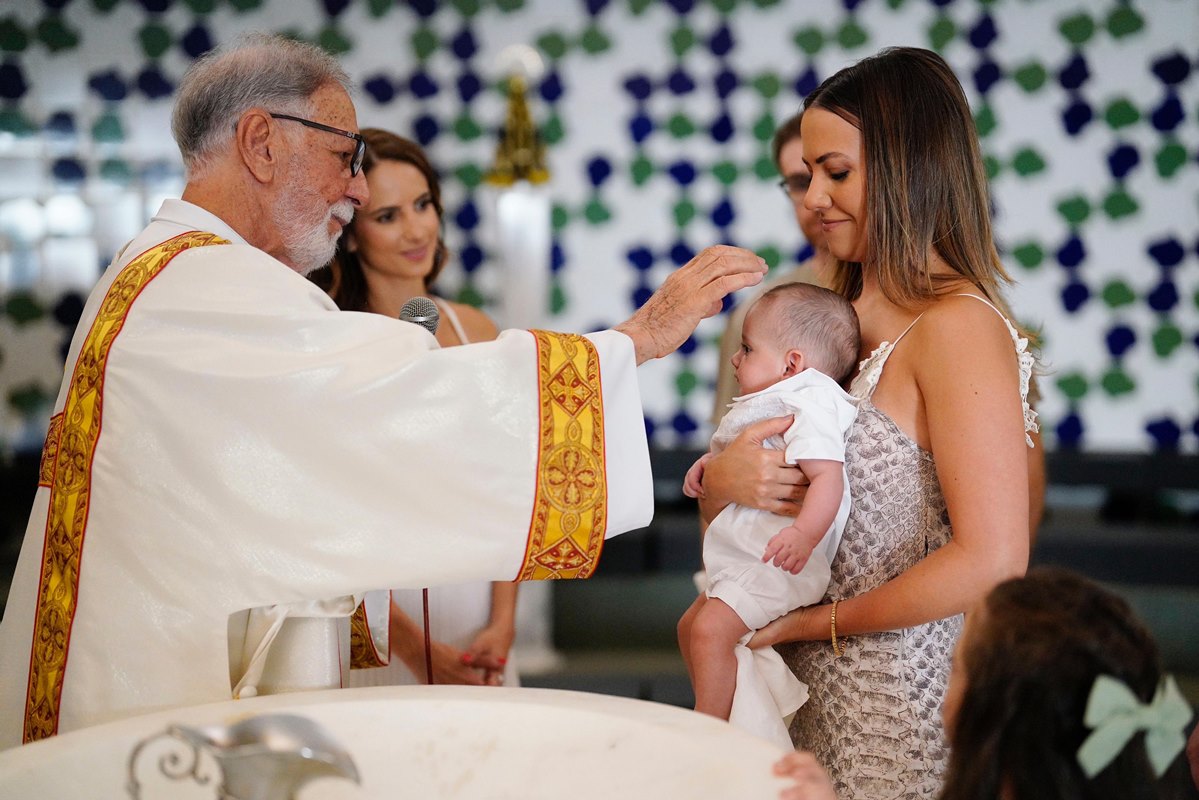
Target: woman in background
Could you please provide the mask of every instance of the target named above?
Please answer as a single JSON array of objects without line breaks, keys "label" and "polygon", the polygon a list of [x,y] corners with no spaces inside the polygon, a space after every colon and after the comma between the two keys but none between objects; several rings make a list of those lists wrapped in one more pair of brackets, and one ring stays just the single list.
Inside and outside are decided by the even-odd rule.
[{"label": "woman in background", "polygon": [[[439,180],[421,148],[410,140],[380,129],[362,129],[368,147],[363,165],[370,191],[368,207],[357,212],[351,225],[343,233],[333,263],[309,276],[344,310],[372,312],[398,319],[403,304],[416,296],[429,297],[439,307],[441,322],[435,336],[442,347],[492,340],[498,335],[496,326],[481,310],[434,296],[431,289],[449,256],[441,237],[442,209]],[[428,589],[433,679],[435,684],[516,685],[517,675],[509,654],[514,637],[516,586],[514,581],[434,587]],[[427,683],[424,648],[422,591],[398,589],[391,591],[389,637],[392,659],[386,667],[352,670],[348,686]]]}]

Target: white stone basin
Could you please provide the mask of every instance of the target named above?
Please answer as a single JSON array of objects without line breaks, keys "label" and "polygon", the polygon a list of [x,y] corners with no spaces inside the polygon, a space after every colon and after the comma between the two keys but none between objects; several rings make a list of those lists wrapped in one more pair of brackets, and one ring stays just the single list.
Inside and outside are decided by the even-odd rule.
[{"label": "white stone basin", "polygon": [[[176,724],[191,726],[227,725],[261,713],[293,713],[315,721],[349,752],[362,778],[361,786],[343,779],[319,778],[302,787],[298,800],[482,798],[569,798],[573,800],[629,800],[633,798],[732,798],[777,798],[785,783],[771,774],[771,765],[783,754],[776,746],[708,717],[664,704],[586,693],[539,689],[434,686],[361,688],[253,698],[158,712],[78,731],[0,753],[0,796],[16,798],[86,797],[91,798],[127,798],[128,760],[136,745]],[[142,797],[203,797],[178,786],[159,796],[147,784]]]}]

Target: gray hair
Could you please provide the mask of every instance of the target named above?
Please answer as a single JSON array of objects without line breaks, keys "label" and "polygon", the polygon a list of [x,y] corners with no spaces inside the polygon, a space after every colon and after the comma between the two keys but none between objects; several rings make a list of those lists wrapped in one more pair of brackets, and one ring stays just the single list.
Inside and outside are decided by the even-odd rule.
[{"label": "gray hair", "polygon": [[758,303],[773,306],[775,329],[782,347],[800,349],[812,367],[841,383],[850,375],[857,363],[860,349],[860,331],[858,318],[853,307],[846,298],[830,290],[807,283],[791,283],[774,287],[760,298]]},{"label": "gray hair", "polygon": [[232,138],[238,119],[248,108],[261,107],[282,113],[306,113],[311,96],[324,85],[335,83],[350,91],[349,77],[337,61],[319,47],[275,35],[258,33],[240,37],[231,44],[212,50],[194,62],[180,82],[172,117],[172,133],[178,145],[189,177],[201,172],[210,158]]}]

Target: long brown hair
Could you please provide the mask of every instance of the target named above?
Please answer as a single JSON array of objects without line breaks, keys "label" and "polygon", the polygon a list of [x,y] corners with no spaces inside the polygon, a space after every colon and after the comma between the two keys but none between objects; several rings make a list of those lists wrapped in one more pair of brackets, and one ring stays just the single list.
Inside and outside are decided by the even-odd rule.
[{"label": "long brown hair", "polygon": [[1144,733],[1136,734],[1106,768],[1088,780],[1075,758],[1089,731],[1082,720],[1095,677],[1105,673],[1122,681],[1144,702],[1151,701],[1163,676],[1154,639],[1122,598],[1067,570],[1040,567],[996,587],[986,598],[965,652],[957,654],[965,669],[966,685],[950,746],[951,755],[941,800],[1110,800],[1155,800],[1180,796],[1185,762],[1180,756],[1160,780],[1155,777],[1143,745]]},{"label": "long brown hair", "polygon": [[[819,108],[832,112],[862,131],[866,177],[866,230],[869,267],[877,271],[881,291],[888,300],[904,308],[917,307],[938,296],[941,284],[951,279],[932,275],[927,256],[934,250],[954,271],[976,286],[990,301],[1007,312],[1000,289],[1010,281],[993,243],[986,179],[974,123],[964,92],[948,64],[937,53],[917,48],[888,48],[832,75],[805,99],[804,109]],[[838,262],[833,278],[833,288],[853,300],[862,289],[861,265]]]},{"label": "long brown hair", "polygon": [[[308,278],[329,294],[341,310],[367,311],[368,288],[359,258],[346,247],[346,238],[353,230],[353,223],[342,232],[334,258],[329,264],[311,273]],[[417,143],[385,130],[374,128],[361,129],[367,148],[362,169],[368,174],[380,161],[396,161],[410,164],[420,171],[427,181],[432,204],[440,222],[443,217],[439,178],[422,149]],[[430,289],[448,259],[449,253],[443,239],[439,234],[432,268],[424,280],[426,290]]]}]

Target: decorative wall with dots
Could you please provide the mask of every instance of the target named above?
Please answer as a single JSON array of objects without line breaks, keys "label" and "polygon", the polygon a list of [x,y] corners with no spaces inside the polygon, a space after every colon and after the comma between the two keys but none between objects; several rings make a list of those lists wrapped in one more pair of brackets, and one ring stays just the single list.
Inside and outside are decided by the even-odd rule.
[{"label": "decorative wall with dots", "polygon": [[[20,0],[0,7],[0,447],[9,452],[39,447],[61,376],[61,358],[89,288],[113,254],[183,182],[169,128],[171,93],[192,58],[246,30],[272,30],[319,43],[342,59],[356,86],[359,124],[390,128],[422,142],[443,174],[448,241],[456,256],[440,287],[449,295],[491,308],[506,276],[494,253],[494,190],[483,184],[505,108],[498,54],[511,43],[531,44],[547,65],[529,94],[533,112],[548,147],[552,209],[550,325],[563,330],[591,331],[623,320],[675,268],[708,244],[724,242],[752,248],[778,268],[808,255],[768,154],[772,131],[825,76],[887,45],[916,45],[938,49],[955,68],[971,101],[991,178],[998,243],[1016,284],[1008,296],[1022,322],[1043,332],[1042,413],[1048,446],[1096,451],[1199,450],[1199,5],[1191,0],[470,0]],[[647,428],[658,447],[704,446],[723,315],[706,321],[677,354],[640,370]]]}]

